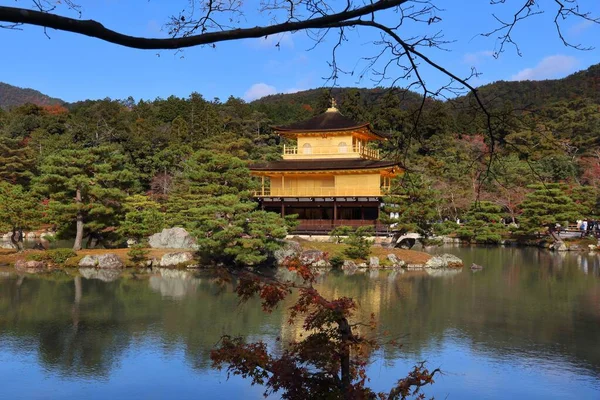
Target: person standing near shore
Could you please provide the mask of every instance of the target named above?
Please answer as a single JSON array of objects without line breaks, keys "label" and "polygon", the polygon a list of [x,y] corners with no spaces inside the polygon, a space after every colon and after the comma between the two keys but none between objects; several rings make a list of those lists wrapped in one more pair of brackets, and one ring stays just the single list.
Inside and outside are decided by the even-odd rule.
[{"label": "person standing near shore", "polygon": [[586,220],[582,220],[580,225],[581,237],[582,238],[586,235],[587,231],[587,222]]}]

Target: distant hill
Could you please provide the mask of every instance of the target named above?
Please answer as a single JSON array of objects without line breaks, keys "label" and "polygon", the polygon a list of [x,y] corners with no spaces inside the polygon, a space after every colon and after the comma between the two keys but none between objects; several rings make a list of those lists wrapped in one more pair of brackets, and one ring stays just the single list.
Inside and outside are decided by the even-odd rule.
[{"label": "distant hill", "polygon": [[[359,92],[362,100],[364,101],[365,105],[369,106],[376,103],[378,99],[390,90],[390,88],[380,87],[370,89],[366,88],[345,87],[343,88],[325,88],[311,89],[294,93],[270,95],[253,101],[254,104],[275,104],[279,103],[300,104],[306,104],[314,107],[322,97],[323,92],[326,91],[339,102],[345,92],[355,90]],[[416,93],[396,88],[396,92],[399,97],[410,102],[420,100],[420,95]]]},{"label": "distant hill", "polygon": [[540,109],[557,102],[579,99],[586,99],[600,105],[600,64],[596,64],[585,70],[580,71],[561,79],[532,81],[500,81],[479,87],[479,91],[483,97],[501,102],[510,102],[513,107]]},{"label": "distant hill", "polygon": [[8,109],[15,106],[19,106],[27,103],[31,103],[39,105],[63,105],[65,102],[60,99],[50,97],[36,90],[28,88],[21,88],[0,82],[0,108],[4,109]]},{"label": "distant hill", "polygon": [[[486,99],[493,100],[500,105],[507,101],[517,108],[529,108],[540,109],[557,102],[575,99],[588,99],[600,105],[600,64],[596,64],[585,70],[580,71],[561,79],[533,81],[499,81],[479,87],[479,92]],[[254,101],[254,104],[283,104],[299,106],[308,105],[315,107],[324,89],[311,89],[294,93],[270,95]],[[374,106],[378,99],[390,88],[333,88],[330,93],[339,102],[344,92],[354,89],[358,91],[365,106],[370,107]],[[399,96],[404,100],[403,104],[418,104],[421,95],[412,92],[398,91]],[[461,101],[469,95],[455,99]]]}]

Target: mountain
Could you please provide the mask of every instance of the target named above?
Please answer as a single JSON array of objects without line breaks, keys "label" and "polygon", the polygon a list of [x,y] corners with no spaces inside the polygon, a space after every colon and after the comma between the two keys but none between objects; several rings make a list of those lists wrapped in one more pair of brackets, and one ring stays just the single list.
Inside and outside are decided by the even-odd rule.
[{"label": "mountain", "polygon": [[[580,71],[561,79],[532,81],[499,81],[479,87],[479,92],[486,100],[491,100],[500,105],[506,102],[510,103],[517,108],[529,108],[540,109],[558,102],[579,99],[586,99],[600,105],[600,64],[595,64],[584,70]],[[338,102],[343,98],[343,94],[351,90],[358,91],[364,105],[369,108],[374,106],[379,98],[389,90],[389,88],[334,88],[332,89],[312,89],[294,93],[270,95],[254,101],[253,104],[266,104],[270,105],[283,103],[296,106],[309,105],[314,108],[325,91],[330,91],[330,95],[336,98]],[[399,90],[397,93],[404,105],[419,104],[421,94]],[[467,99],[469,95],[454,99],[458,101]]]},{"label": "mountain", "polygon": [[558,102],[586,99],[596,104],[600,104],[600,64],[595,64],[586,69],[560,79],[532,81],[499,81],[479,87],[479,93],[488,100],[493,99],[503,102],[510,102],[514,108],[524,108],[541,109]]},{"label": "mountain", "polygon": [[28,88],[21,88],[0,82],[0,108],[4,109],[8,109],[15,106],[19,106],[27,103],[31,103],[39,105],[62,105],[66,102],[60,99],[50,97],[36,90]]}]

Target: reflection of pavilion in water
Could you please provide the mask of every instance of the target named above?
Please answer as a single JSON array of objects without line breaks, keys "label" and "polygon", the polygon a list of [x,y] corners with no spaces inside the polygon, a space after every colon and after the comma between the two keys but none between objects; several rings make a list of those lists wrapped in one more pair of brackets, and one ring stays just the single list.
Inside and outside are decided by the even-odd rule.
[{"label": "reflection of pavilion in water", "polygon": [[[415,271],[407,272],[403,270],[370,270],[357,273],[355,277],[357,285],[344,285],[348,281],[354,278],[346,274],[337,276],[332,273],[325,276],[324,281],[316,286],[322,296],[329,300],[345,297],[350,297],[357,303],[357,309],[351,319],[351,323],[363,323],[368,324],[373,313],[377,325],[380,325],[381,312],[383,307],[388,307],[392,304],[397,304],[399,298],[410,297],[413,286],[409,281],[401,278],[407,277],[426,276],[430,275],[425,271]],[[304,339],[306,334],[302,325],[302,320],[298,319],[294,324],[289,324],[287,319],[283,319],[281,325],[281,338],[284,343],[292,341],[300,341]]]}]

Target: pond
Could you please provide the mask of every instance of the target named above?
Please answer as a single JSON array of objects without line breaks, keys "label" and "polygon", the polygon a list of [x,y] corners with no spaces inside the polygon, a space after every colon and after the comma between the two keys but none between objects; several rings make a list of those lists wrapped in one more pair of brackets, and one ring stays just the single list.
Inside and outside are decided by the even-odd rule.
[{"label": "pond", "polygon": [[[328,273],[319,285],[326,296],[349,296],[358,300],[361,309],[356,318],[367,319],[371,312],[376,313],[380,329],[402,337],[403,349],[385,348],[373,356],[369,370],[372,388],[385,391],[399,377],[405,376],[413,364],[424,359],[431,368],[440,367],[444,373],[425,393],[441,399],[488,399],[523,398],[600,399],[600,256],[588,254],[555,254],[538,249],[474,248],[435,249],[458,255],[469,266],[473,261],[486,267],[477,273],[467,269],[445,273],[375,271],[352,275]],[[280,310],[266,316],[255,302],[240,306],[229,288],[221,289],[210,275],[167,270],[149,277],[132,275],[109,282],[110,275],[75,278],[63,273],[48,277],[22,276],[0,271],[0,399],[84,398],[89,399],[235,398],[262,399],[262,388],[211,369],[209,353],[222,334],[241,334],[253,339],[294,338],[300,332],[286,324],[285,312]]]}]

